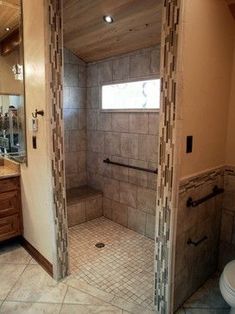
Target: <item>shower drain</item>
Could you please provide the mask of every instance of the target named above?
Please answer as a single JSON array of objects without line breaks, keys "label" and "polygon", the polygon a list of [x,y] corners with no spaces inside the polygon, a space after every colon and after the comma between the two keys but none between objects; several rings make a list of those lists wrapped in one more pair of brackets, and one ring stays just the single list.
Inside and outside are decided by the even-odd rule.
[{"label": "shower drain", "polygon": [[95,244],[96,247],[98,248],[102,248],[106,245],[105,244],[100,242],[100,243]]}]

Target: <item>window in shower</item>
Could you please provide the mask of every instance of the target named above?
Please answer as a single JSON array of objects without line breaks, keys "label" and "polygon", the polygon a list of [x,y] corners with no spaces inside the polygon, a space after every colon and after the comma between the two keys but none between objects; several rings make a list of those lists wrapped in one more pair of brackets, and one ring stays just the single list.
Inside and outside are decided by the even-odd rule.
[{"label": "window in shower", "polygon": [[102,104],[101,105],[101,110],[133,111],[154,110],[158,110],[160,107],[160,79],[150,79],[146,80],[136,81],[120,83],[103,85],[101,92],[102,93],[101,100]]}]

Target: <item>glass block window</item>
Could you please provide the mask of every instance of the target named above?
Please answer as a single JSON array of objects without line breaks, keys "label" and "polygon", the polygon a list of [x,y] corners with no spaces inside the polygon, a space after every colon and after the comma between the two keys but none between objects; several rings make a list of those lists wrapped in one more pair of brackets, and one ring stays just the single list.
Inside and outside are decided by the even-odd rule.
[{"label": "glass block window", "polygon": [[115,84],[103,85],[102,88],[102,109],[105,110],[152,110],[160,108],[160,79],[150,79],[152,80],[147,80]]}]

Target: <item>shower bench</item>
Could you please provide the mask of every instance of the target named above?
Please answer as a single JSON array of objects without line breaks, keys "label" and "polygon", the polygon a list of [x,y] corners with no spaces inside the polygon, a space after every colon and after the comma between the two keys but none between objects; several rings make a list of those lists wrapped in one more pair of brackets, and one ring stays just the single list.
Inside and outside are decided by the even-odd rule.
[{"label": "shower bench", "polygon": [[67,203],[68,226],[71,227],[90,220],[103,216],[103,196],[102,192],[94,189],[88,186],[82,186],[80,187],[72,188],[66,191]]}]

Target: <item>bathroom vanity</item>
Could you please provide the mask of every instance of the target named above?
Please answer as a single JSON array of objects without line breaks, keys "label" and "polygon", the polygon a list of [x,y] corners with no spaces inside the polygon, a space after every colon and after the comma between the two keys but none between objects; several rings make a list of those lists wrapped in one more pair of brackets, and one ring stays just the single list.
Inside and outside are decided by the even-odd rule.
[{"label": "bathroom vanity", "polygon": [[22,223],[21,193],[20,192],[20,174],[19,165],[9,160],[3,160],[0,166],[0,241],[8,240],[9,239],[21,235],[23,230]]}]

